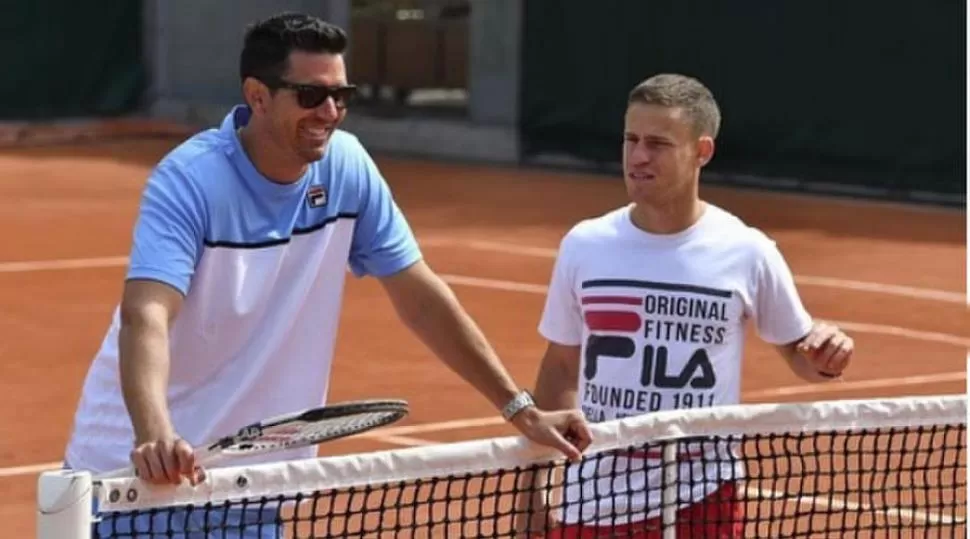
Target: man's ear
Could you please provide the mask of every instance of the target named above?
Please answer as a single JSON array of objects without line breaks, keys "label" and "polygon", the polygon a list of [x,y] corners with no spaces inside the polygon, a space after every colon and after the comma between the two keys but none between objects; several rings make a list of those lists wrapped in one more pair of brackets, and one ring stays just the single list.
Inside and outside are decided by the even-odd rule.
[{"label": "man's ear", "polygon": [[265,113],[270,98],[269,91],[266,85],[254,78],[251,77],[244,80],[242,88],[243,97],[248,106],[256,113]]},{"label": "man's ear", "polygon": [[709,136],[703,136],[698,139],[697,145],[698,167],[704,167],[710,162],[714,155],[715,145],[713,138]]}]

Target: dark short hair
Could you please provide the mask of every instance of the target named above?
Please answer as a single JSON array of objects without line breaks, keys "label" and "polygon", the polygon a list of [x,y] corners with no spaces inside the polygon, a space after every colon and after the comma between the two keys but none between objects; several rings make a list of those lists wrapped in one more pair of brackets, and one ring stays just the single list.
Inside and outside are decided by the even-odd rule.
[{"label": "dark short hair", "polygon": [[295,50],[313,53],[323,53],[340,54],[344,52],[348,42],[346,32],[337,26],[310,15],[286,12],[252,24],[246,30],[243,47],[240,57],[240,79],[244,81],[248,77],[267,79],[279,78],[287,71],[289,54]]},{"label": "dark short hair", "polygon": [[640,83],[629,92],[628,105],[638,103],[680,108],[684,110],[690,119],[696,132],[700,135],[706,135],[716,138],[719,131],[721,120],[720,110],[712,92],[698,80],[688,76],[677,74],[663,73],[651,77]]}]

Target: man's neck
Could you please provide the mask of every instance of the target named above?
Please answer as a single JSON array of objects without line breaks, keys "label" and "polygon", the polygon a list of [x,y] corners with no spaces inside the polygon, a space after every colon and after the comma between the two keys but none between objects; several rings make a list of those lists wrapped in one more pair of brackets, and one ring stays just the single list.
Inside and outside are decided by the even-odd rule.
[{"label": "man's neck", "polygon": [[674,234],[684,231],[696,223],[702,216],[707,204],[695,196],[690,196],[682,199],[654,205],[635,203],[631,211],[631,220],[636,227],[649,233],[656,234]]},{"label": "man's neck", "polygon": [[286,158],[280,158],[276,143],[269,137],[262,134],[259,130],[248,125],[237,130],[243,148],[255,168],[268,180],[280,184],[290,184],[299,180],[307,170],[306,164],[295,164]]}]

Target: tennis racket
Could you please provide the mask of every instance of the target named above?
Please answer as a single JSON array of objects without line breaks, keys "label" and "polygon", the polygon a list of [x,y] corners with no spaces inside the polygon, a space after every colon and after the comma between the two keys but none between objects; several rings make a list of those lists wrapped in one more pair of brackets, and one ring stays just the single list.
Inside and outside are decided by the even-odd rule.
[{"label": "tennis racket", "polygon": [[[391,424],[406,416],[408,412],[407,402],[402,400],[361,400],[334,404],[273,417],[244,426],[234,434],[225,436],[207,444],[194,448],[196,465],[203,466],[229,458],[246,457],[316,445]],[[133,476],[135,472],[134,467],[127,467],[99,475],[98,479]]]}]

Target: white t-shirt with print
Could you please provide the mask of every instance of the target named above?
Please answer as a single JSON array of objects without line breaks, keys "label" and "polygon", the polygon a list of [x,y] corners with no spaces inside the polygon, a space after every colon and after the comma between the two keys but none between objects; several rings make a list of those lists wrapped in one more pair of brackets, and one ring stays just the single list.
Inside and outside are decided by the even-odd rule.
[{"label": "white t-shirt with print", "polygon": [[[736,404],[740,402],[744,324],[751,319],[759,337],[770,344],[787,344],[805,336],[813,324],[797,293],[791,271],[771,238],[720,208],[708,203],[703,216],[692,226],[677,234],[657,235],[640,230],[631,222],[630,205],[579,223],[562,239],[539,328],[540,333],[551,342],[582,347],[576,400],[590,422],[598,422],[656,411]],[[568,484],[576,484],[578,474],[583,475],[585,488],[565,488],[566,522],[601,520],[618,523],[659,516],[661,475],[659,455],[606,456],[569,470]],[[685,504],[697,501],[717,490],[719,479],[740,478],[745,470],[722,455],[719,463],[711,458],[731,448],[705,446],[706,459],[689,450],[680,470],[680,478],[705,477],[705,481],[681,481],[680,498]],[[593,473],[601,479],[588,481]]]}]

